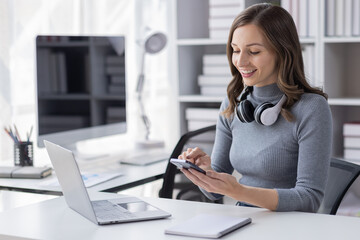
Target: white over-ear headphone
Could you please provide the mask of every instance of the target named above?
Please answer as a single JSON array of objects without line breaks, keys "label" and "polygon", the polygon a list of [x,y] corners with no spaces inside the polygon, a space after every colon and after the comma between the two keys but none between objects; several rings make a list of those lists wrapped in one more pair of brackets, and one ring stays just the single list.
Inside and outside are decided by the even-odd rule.
[{"label": "white over-ear headphone", "polygon": [[267,102],[260,104],[255,108],[254,107],[249,100],[246,99],[247,95],[251,92],[253,88],[247,86],[241,94],[239,102],[235,108],[234,112],[239,121],[245,123],[249,123],[255,120],[258,123],[262,125],[269,126],[275,123],[281,110],[282,106],[285,102],[287,98],[285,94],[281,97],[280,101],[274,105],[273,103]]}]

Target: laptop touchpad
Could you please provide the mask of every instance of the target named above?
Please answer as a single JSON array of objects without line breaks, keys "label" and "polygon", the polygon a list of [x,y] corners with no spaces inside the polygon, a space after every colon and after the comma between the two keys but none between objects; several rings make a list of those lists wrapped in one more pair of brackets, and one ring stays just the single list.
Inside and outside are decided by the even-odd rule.
[{"label": "laptop touchpad", "polygon": [[140,212],[153,211],[159,210],[154,207],[144,202],[132,202],[130,203],[118,203],[119,206],[127,210],[132,213]]}]

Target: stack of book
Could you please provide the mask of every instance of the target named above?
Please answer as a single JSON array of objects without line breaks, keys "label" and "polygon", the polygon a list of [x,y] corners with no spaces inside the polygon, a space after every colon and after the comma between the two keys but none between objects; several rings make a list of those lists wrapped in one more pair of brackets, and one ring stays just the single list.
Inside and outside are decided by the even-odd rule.
[{"label": "stack of book", "polygon": [[327,36],[344,36],[348,37],[353,36],[360,36],[360,0],[328,0],[325,2],[326,6],[325,15],[326,27],[325,31]]},{"label": "stack of book", "polygon": [[125,95],[125,56],[114,56],[111,55],[107,56],[105,61],[106,65],[106,73],[108,77],[109,81],[108,88],[108,93],[112,94],[121,95]]},{"label": "stack of book", "polygon": [[354,160],[360,160],[360,122],[347,122],[349,123],[344,123],[343,127],[344,143],[344,157],[345,159]]},{"label": "stack of book", "polygon": [[227,86],[232,78],[226,54],[207,54],[203,56],[203,75],[198,75],[198,83],[200,87],[200,91],[201,95],[212,96],[226,96],[227,90]]},{"label": "stack of book", "polygon": [[318,30],[317,28],[317,24],[313,24],[317,22],[319,7],[319,1],[301,0],[281,0],[281,6],[285,9],[292,15],[293,19],[298,31],[298,35],[301,37],[312,37],[316,36]]},{"label": "stack of book", "polygon": [[64,52],[52,52],[50,49],[44,48],[38,50],[38,65],[42,67],[38,69],[39,89],[39,94],[64,94],[68,92],[67,73],[66,56]]},{"label": "stack of book", "polygon": [[[187,108],[185,112],[185,116],[188,124],[188,131],[193,131],[198,129],[216,124],[219,116],[219,108]],[[206,132],[202,134],[198,135],[194,137],[187,143],[186,147],[199,147],[210,156],[212,149],[215,137],[215,131],[210,132]]]},{"label": "stack of book", "polygon": [[209,0],[209,35],[211,39],[227,39],[229,34],[229,30],[235,17],[242,11],[245,9],[245,0]]}]

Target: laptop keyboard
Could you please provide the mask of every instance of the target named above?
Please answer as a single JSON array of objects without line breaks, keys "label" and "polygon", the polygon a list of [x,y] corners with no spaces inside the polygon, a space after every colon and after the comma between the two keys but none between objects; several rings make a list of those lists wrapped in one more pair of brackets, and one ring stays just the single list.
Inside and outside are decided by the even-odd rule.
[{"label": "laptop keyboard", "polygon": [[102,200],[100,201],[92,201],[92,205],[94,209],[96,216],[101,220],[105,221],[110,220],[108,221],[124,220],[129,219],[133,217],[133,215],[123,208],[106,200]]}]

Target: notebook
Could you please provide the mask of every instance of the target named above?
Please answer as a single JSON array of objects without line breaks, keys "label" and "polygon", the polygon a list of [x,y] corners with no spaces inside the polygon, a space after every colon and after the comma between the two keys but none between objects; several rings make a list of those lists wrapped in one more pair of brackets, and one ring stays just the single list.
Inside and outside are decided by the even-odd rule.
[{"label": "notebook", "polygon": [[79,170],[79,168],[72,152],[71,151],[60,146],[45,140],[44,143],[63,192],[67,205],[72,209],[96,224],[101,225],[117,223],[131,222],[170,217],[170,214],[135,197],[125,197],[114,199],[95,201],[91,201]]},{"label": "notebook", "polygon": [[23,167],[19,166],[16,166],[12,167],[0,167],[0,177],[3,178],[19,178],[38,179],[43,178],[52,174],[52,168],[48,167],[41,167],[25,166]]},{"label": "notebook", "polygon": [[246,225],[251,223],[252,219],[251,218],[247,218],[232,216],[216,215],[204,214],[200,214],[178,225],[176,225],[165,230],[165,234],[170,234],[186,236],[206,238],[219,238],[228,233]]}]

